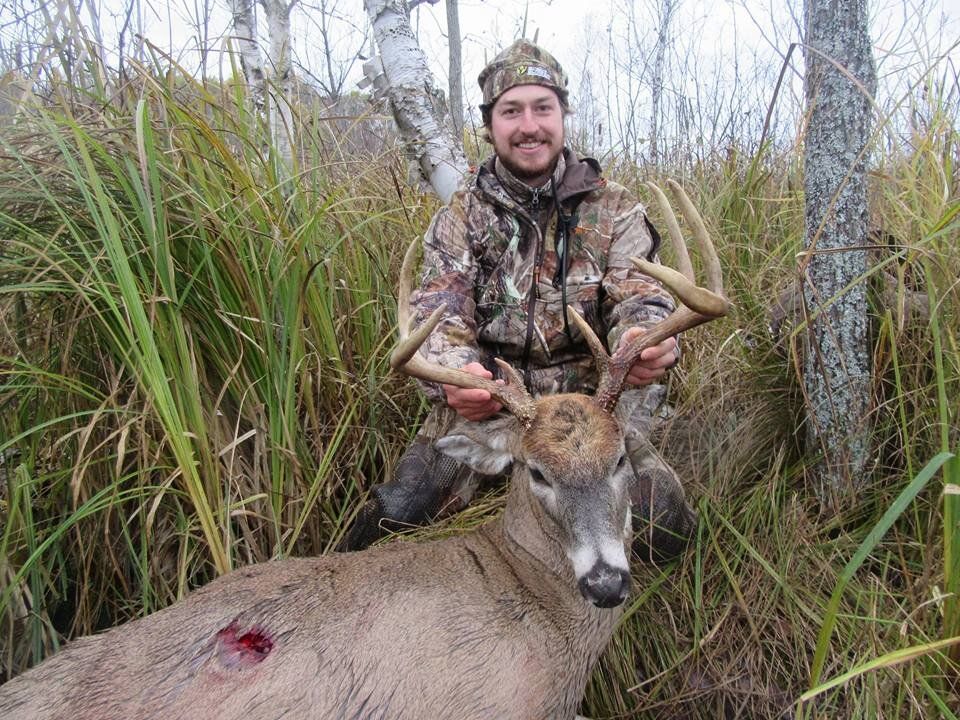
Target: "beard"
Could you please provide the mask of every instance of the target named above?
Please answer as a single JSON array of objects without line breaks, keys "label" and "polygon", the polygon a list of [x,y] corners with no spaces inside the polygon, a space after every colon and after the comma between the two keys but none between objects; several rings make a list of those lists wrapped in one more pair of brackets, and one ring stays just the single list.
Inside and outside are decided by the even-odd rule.
[{"label": "beard", "polygon": [[562,131],[559,136],[549,133],[545,141],[545,154],[541,157],[525,157],[514,144],[513,140],[509,139],[494,143],[494,150],[500,162],[515,178],[528,185],[532,186],[541,184],[552,174],[563,148],[564,137]]},{"label": "beard", "polygon": [[498,155],[499,158],[504,167],[517,179],[527,184],[532,184],[539,179],[545,176],[549,177],[556,166],[559,155],[562,149],[556,152],[544,163],[536,165],[523,165],[516,163],[508,156]]}]

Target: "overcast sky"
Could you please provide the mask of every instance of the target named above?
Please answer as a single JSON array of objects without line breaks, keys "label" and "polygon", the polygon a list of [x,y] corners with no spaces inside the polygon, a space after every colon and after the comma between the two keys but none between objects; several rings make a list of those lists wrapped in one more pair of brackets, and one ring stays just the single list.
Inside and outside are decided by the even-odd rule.
[{"label": "overcast sky", "polygon": [[[554,53],[577,83],[575,69],[589,61],[590,52],[604,49],[610,31],[623,31],[625,0],[530,0],[526,3],[515,0],[460,0],[460,20],[464,52],[464,84],[468,102],[474,106],[479,100],[476,78],[486,58],[522,35],[526,13],[526,37],[537,35],[539,43]],[[801,40],[796,18],[802,6],[800,0],[680,0],[680,9],[672,27],[679,42],[691,48],[702,59],[716,58],[716,63],[732,63],[735,55],[753,61],[777,63],[791,43]],[[960,0],[876,0],[871,3],[871,30],[881,63],[881,74],[899,69],[898,63],[919,47],[930,53],[943,52],[952,46],[954,59],[958,57],[957,41],[960,37]],[[221,49],[228,32],[228,17],[223,0],[175,0],[143,9],[145,35],[158,46],[175,50],[187,66],[197,63],[189,49],[198,45],[197,16],[210,15],[208,46]],[[413,22],[441,87],[446,85],[446,17],[442,0],[435,6],[423,4],[414,11]],[[338,12],[363,30],[366,23],[361,0],[324,0],[335,4]],[[308,29],[295,40],[297,58],[308,67],[312,31]],[[632,0],[639,17],[650,17],[659,3],[655,0]],[[105,16],[118,0],[104,0]]]}]

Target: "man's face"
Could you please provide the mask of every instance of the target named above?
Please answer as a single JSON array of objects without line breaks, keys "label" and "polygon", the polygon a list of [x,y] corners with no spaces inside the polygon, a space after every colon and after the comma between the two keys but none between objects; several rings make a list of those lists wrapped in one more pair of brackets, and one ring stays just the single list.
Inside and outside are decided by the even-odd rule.
[{"label": "man's face", "polygon": [[490,134],[493,140],[494,149],[500,160],[514,176],[531,186],[539,186],[548,179],[563,148],[564,137],[563,114],[558,97],[554,91],[548,87],[533,84],[516,86],[503,93],[497,100],[491,112]]}]

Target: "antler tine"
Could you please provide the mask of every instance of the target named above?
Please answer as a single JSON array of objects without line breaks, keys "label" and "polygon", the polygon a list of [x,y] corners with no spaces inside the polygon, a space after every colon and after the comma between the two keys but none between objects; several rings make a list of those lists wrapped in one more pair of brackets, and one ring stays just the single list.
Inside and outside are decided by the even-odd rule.
[{"label": "antler tine", "polygon": [[701,217],[686,194],[676,182],[669,179],[668,183],[687,222],[692,226],[707,278],[707,288],[696,285],[688,251],[682,240],[676,218],[663,193],[653,183],[648,183],[661,206],[673,241],[676,247],[681,272],[637,258],[630,259],[643,272],[666,285],[683,303],[672,314],[637,337],[628,345],[619,347],[609,361],[609,372],[601,376],[595,399],[602,407],[611,410],[619,399],[627,373],[643,350],[679,333],[723,316],[728,312],[729,302],[723,294],[721,265],[712,242]]},{"label": "antler tine", "polygon": [[692,283],[695,282],[693,268],[679,224],[667,198],[659,186],[652,182],[644,183],[654,196],[661,211],[676,258],[677,265],[680,273]]},{"label": "antler tine", "polygon": [[527,391],[519,374],[510,366],[499,358],[495,360],[504,372],[507,384],[500,384],[458,369],[445,367],[425,360],[417,351],[441,320],[446,310],[446,304],[442,304],[434,310],[426,322],[411,333],[408,328],[412,319],[409,301],[411,293],[414,262],[418,240],[414,240],[406,251],[401,270],[398,294],[398,343],[391,355],[390,364],[394,370],[425,381],[452,385],[463,388],[486,390],[524,425],[529,426],[534,416],[534,400]]},{"label": "antler tine", "polygon": [[601,379],[610,373],[610,363],[611,359],[601,341],[592,328],[580,314],[577,310],[570,306],[567,306],[568,315],[572,319],[586,341],[593,355],[598,375]]},{"label": "antler tine", "polygon": [[723,297],[721,268],[719,260],[702,218],[685,192],[679,184],[670,178],[667,182],[686,220],[693,227],[693,235],[703,259],[707,282],[707,288],[697,287],[688,250],[684,241],[675,215],[666,197],[660,188],[652,182],[646,183],[656,198],[665,220],[676,256],[680,273],[666,266],[651,263],[641,258],[631,258],[635,265],[645,273],[660,281],[677,294],[688,307],[701,313],[710,315],[723,314],[726,310],[727,301]]},{"label": "antler tine", "polygon": [[722,273],[720,261],[701,215],[697,210],[680,184],[669,178],[667,182],[681,208],[683,214],[688,223],[692,226],[695,239],[698,245],[698,250],[702,254],[708,289],[717,295],[723,296]]}]

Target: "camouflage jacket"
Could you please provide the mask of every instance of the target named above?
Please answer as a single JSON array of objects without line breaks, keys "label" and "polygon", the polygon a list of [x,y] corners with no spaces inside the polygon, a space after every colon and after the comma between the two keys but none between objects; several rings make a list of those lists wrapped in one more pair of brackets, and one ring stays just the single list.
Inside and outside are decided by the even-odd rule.
[{"label": "camouflage jacket", "polygon": [[[603,180],[597,162],[591,159],[580,160],[566,149],[551,180],[535,190],[516,179],[494,158],[488,160],[435,216],[424,237],[424,255],[420,287],[410,299],[420,323],[441,303],[447,303],[447,315],[420,349],[427,359],[455,368],[477,360],[497,374],[492,358],[499,356],[524,373],[526,385],[535,395],[570,391],[591,392],[596,387],[596,374],[590,350],[572,322],[565,324],[562,310],[564,294],[560,259],[566,256],[566,303],[578,310],[611,349],[615,349],[622,333],[631,326],[648,326],[668,315],[674,306],[671,296],[654,280],[636,270],[628,257],[637,256],[655,260],[660,240],[640,205],[622,185]],[[566,244],[556,201],[569,218]],[[425,391],[434,401],[442,396],[438,387],[424,384]]]}]

